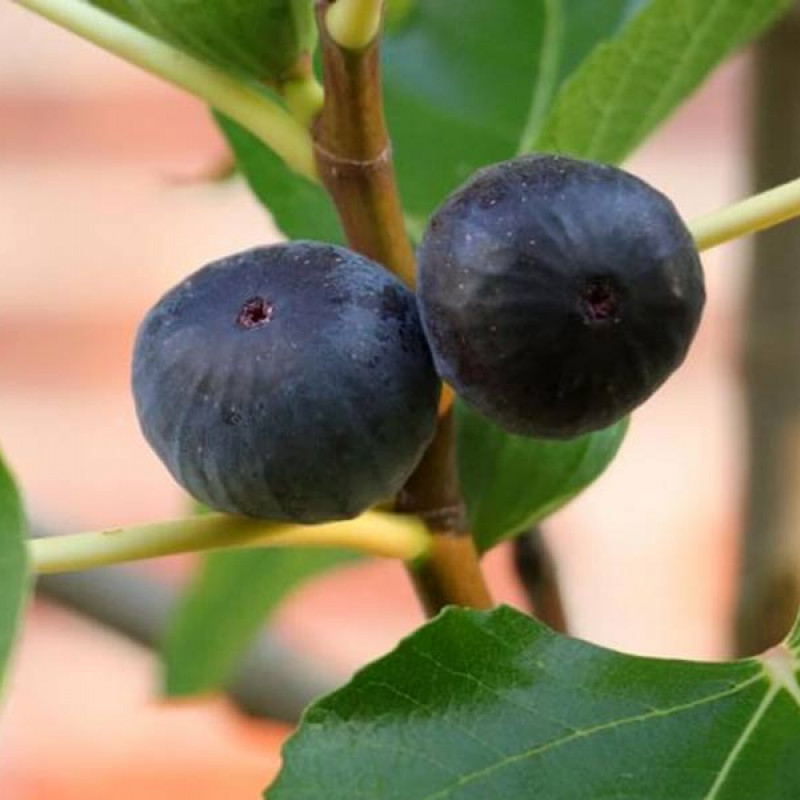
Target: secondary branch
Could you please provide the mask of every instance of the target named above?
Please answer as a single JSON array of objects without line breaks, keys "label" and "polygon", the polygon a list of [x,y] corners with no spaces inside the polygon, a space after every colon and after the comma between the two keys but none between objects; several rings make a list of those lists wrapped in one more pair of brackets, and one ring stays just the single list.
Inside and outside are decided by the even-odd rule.
[{"label": "secondary branch", "polygon": [[718,211],[701,217],[691,222],[689,227],[694,237],[698,250],[708,249],[741,236],[770,228],[800,215],[800,179],[796,179],[745,199]]},{"label": "secondary branch", "polygon": [[308,526],[270,522],[220,514],[206,514],[185,519],[126,528],[32,539],[29,544],[33,572],[43,574],[72,571],[188,552],[250,547],[310,547],[351,549],[382,557],[403,559],[409,561],[420,557],[430,546],[430,537],[424,525],[416,517],[372,511],[352,520]]}]

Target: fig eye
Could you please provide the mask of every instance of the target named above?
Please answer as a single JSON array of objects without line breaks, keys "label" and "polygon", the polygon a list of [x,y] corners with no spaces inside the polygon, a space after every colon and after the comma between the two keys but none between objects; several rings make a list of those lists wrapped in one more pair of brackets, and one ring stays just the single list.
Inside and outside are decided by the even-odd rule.
[{"label": "fig eye", "polygon": [[241,328],[248,330],[259,328],[267,324],[273,318],[274,310],[274,305],[265,298],[259,296],[255,296],[247,300],[242,306],[236,318],[236,324]]},{"label": "fig eye", "polygon": [[580,309],[584,321],[590,324],[595,323],[601,323],[617,322],[620,317],[620,301],[619,292],[613,281],[604,277],[587,280],[580,295]]}]

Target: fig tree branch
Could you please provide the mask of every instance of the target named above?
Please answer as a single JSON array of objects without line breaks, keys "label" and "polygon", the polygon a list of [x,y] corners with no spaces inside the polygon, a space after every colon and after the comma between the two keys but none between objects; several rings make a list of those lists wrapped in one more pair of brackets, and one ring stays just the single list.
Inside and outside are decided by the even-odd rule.
[{"label": "fig tree branch", "polygon": [[541,529],[537,527],[518,536],[513,541],[513,567],[528,598],[531,610],[537,618],[556,631],[567,633],[568,627],[563,600],[559,584],[556,564],[543,537]]},{"label": "fig tree branch", "polygon": [[316,5],[323,65],[324,102],[322,110],[313,128],[314,148],[320,177],[334,202],[351,248],[384,265],[412,287],[415,280],[414,254],[407,236],[395,178],[390,142],[384,117],[381,90],[378,39],[374,37],[364,49],[356,51],[341,48],[331,37],[326,26],[327,14],[334,7],[330,0],[322,0]]},{"label": "fig tree branch", "polygon": [[33,573],[42,574],[72,571],[187,552],[252,547],[310,547],[351,549],[380,557],[399,558],[408,561],[421,557],[430,546],[430,537],[424,525],[413,516],[370,511],[353,520],[306,526],[262,521],[220,514],[210,514],[179,520],[119,529],[31,539],[29,547]]},{"label": "fig tree branch", "polygon": [[[405,230],[403,213],[396,184],[390,142],[383,111],[378,34],[370,34],[368,44],[357,50],[342,47],[328,28],[332,12],[343,0],[318,0],[317,13],[323,61],[324,107],[313,129],[317,162],[321,178],[337,209],[351,248],[383,264],[413,287],[415,280],[415,258]],[[397,510],[422,517],[432,535],[430,549],[410,566],[411,576],[423,607],[431,617],[450,604],[488,609],[493,604],[481,570],[473,538],[466,529],[455,464],[454,428],[450,412],[441,417],[433,442],[397,500]],[[347,2],[338,11],[353,10],[360,4]],[[378,3],[362,4],[373,8]]]},{"label": "fig tree branch", "polygon": [[251,132],[283,159],[291,169],[311,180],[317,180],[308,130],[286,110],[255,88],[171,46],[83,0],[15,0],[21,5],[153,74],[187,91],[228,116]]},{"label": "fig tree branch", "polygon": [[458,605],[482,609],[492,608],[493,602],[484,579],[473,537],[466,528],[463,502],[458,481],[455,454],[455,425],[451,409],[440,418],[434,440],[397,500],[397,510],[417,513],[424,519],[432,535],[430,549],[409,565],[410,574],[420,600],[429,616],[434,616],[447,605]]}]

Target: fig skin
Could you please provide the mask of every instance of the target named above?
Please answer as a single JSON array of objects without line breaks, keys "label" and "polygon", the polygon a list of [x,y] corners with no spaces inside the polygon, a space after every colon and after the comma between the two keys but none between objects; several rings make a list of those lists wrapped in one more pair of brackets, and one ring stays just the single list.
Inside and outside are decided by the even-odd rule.
[{"label": "fig skin", "polygon": [[191,495],[214,509],[260,518],[310,523],[350,518],[399,491],[420,459],[434,432],[440,385],[419,320],[414,295],[380,265],[342,248],[311,242],[257,248],[228,257],[204,267],[167,293],[142,321],[135,344],[132,383],[137,412],[143,434],[174,477]]},{"label": "fig skin", "polygon": [[683,361],[699,323],[705,299],[703,270],[691,235],[670,200],[646,183],[619,168],[558,156],[533,154],[482,169],[445,201],[432,217],[418,252],[419,309],[439,374],[473,407],[511,433],[542,438],[569,438],[612,425],[647,399]]}]

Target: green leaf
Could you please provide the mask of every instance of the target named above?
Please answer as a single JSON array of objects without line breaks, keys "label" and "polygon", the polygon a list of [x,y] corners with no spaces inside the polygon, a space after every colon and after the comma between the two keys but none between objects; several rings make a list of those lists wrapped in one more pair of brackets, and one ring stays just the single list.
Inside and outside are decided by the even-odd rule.
[{"label": "green leaf", "polygon": [[384,42],[384,81],[386,114],[392,136],[399,183],[407,212],[414,218],[425,219],[450,191],[467,179],[478,167],[515,156],[520,150],[521,138],[535,129],[559,84],[570,74],[598,41],[613,35],[642,0],[497,0],[420,0],[395,11]]},{"label": "green leaf", "polygon": [[220,114],[214,113],[215,119],[229,142],[238,164],[253,192],[264,206],[269,209],[277,226],[289,239],[309,239],[337,244],[345,243],[343,233],[331,200],[322,187],[291,171],[280,158],[255,137],[234,122]]},{"label": "green leaf", "polygon": [[4,462],[0,457],[0,689],[2,688],[3,678],[8,665],[28,587],[28,574],[25,519],[19,494],[13,479]]},{"label": "green leaf", "polygon": [[201,0],[92,0],[94,4],[200,58],[258,80],[268,81],[282,78],[289,72],[303,53],[313,50],[316,30],[313,14],[313,0]]},{"label": "green leaf", "polygon": [[760,658],[725,664],[698,663],[628,656],[559,635],[517,611],[503,607],[487,613],[451,608],[400,644],[394,652],[364,669],[344,688],[313,705],[284,750],[283,771],[266,795],[269,800],[354,800],[484,800],[576,799],[663,800],[793,800],[800,786],[800,697],[797,631],[790,643]]},{"label": "green leaf", "polygon": [[621,160],[635,147],[685,98],[696,88],[717,64],[761,31],[791,4],[791,0],[651,0],[628,23],[615,39],[597,47],[562,88],[539,134],[527,137],[525,148],[568,153],[589,159],[614,163]]},{"label": "green leaf", "polygon": [[221,552],[208,555],[188,589],[165,640],[163,655],[166,694],[173,696],[183,696],[220,688],[225,682],[241,654],[269,615],[289,592],[313,576],[357,559],[352,553],[328,550],[277,548]]},{"label": "green leaf", "polygon": [[470,525],[480,551],[486,551],[501,541],[529,528],[560,508],[598,478],[616,455],[627,430],[627,419],[605,429],[565,441],[535,439],[508,434],[459,400],[455,407],[458,441],[458,461],[459,475],[466,501]]},{"label": "green leaf", "polygon": [[546,0],[547,17],[539,68],[540,72],[527,122],[518,143],[518,151],[523,152],[528,150],[559,88],[599,43],[613,37],[636,11],[652,0],[609,0],[600,4],[593,0]]}]

